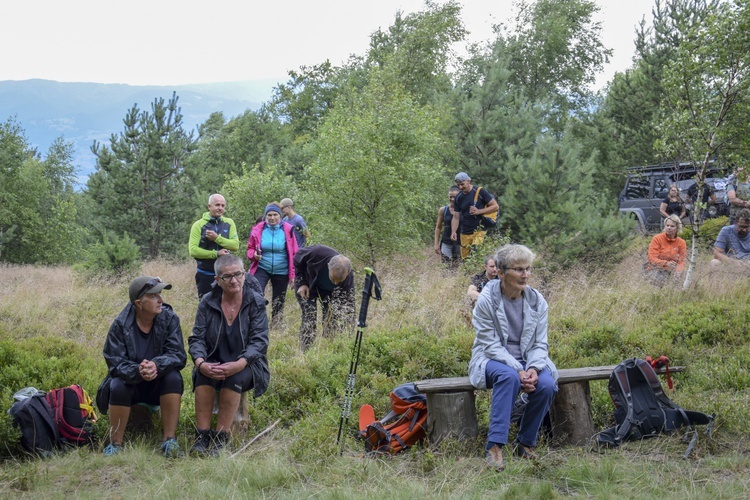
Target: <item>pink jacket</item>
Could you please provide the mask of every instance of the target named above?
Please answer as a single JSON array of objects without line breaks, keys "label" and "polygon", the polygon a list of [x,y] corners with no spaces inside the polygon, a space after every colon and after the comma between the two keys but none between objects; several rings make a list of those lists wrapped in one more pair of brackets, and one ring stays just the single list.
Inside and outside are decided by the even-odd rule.
[{"label": "pink jacket", "polygon": [[[261,234],[267,222],[263,221],[253,226],[247,245],[247,257],[250,261],[250,267],[249,272],[254,275],[260,262],[254,259],[256,250],[261,244]],[[293,259],[299,248],[295,237],[293,233],[293,226],[285,222],[281,222],[281,227],[285,234],[285,240],[288,259],[289,277],[290,282],[293,282],[295,278],[295,272]]]}]

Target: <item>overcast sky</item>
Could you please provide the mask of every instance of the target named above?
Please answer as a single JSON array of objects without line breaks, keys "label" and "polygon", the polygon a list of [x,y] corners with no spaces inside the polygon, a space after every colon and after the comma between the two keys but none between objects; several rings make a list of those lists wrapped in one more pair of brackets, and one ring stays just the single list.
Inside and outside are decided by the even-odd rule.
[{"label": "overcast sky", "polygon": [[[197,2],[193,0],[130,0],[126,2],[95,0],[6,0],[0,12],[0,80],[22,80],[36,78],[63,81],[165,85],[267,79],[286,80],[287,71],[329,60],[338,66],[352,54],[364,54],[371,32],[389,27],[398,9],[407,13],[423,9],[423,0],[218,0]],[[598,18],[603,22],[603,43],[614,50],[613,60],[597,81],[598,89],[616,73],[630,67],[634,49],[634,28],[644,16],[650,23],[653,0],[597,0],[602,8]],[[473,42],[492,38],[491,25],[508,20],[512,13],[512,0],[463,0],[462,17]]]}]

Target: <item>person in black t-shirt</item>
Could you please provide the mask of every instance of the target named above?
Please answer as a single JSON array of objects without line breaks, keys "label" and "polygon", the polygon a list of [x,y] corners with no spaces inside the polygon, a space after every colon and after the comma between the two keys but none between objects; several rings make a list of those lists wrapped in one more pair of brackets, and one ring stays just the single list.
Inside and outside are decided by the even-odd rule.
[{"label": "person in black t-shirt", "polygon": [[[196,427],[196,439],[191,449],[191,454],[202,456],[219,454],[229,440],[229,433],[243,393],[252,389],[255,397],[260,397],[267,390],[270,380],[267,356],[269,330],[264,299],[256,282],[251,286],[245,282],[246,276],[242,260],[236,254],[221,255],[215,262],[216,285],[199,303],[192,334],[188,339],[189,352],[194,363],[193,380],[195,395]],[[217,390],[219,395],[219,407],[215,432],[210,428],[215,397]]]},{"label": "person in black t-shirt", "polygon": [[[711,205],[715,205],[716,201],[716,195],[712,191],[710,186],[706,183],[703,184],[703,193],[701,199],[703,206],[701,211],[702,219],[706,218],[707,209]],[[686,202],[694,204],[692,212],[693,214],[697,213],[695,206],[698,200],[698,185],[695,181],[689,188],[687,192],[687,198]]]},{"label": "person in black t-shirt", "polygon": [[482,217],[498,210],[498,205],[493,195],[485,189],[471,185],[471,178],[464,172],[459,172],[454,179],[460,191],[455,200],[454,205],[456,211],[460,213],[460,220],[453,218],[451,226],[451,240],[460,241],[461,249],[461,257],[464,259],[468,258],[471,252],[475,247],[483,242],[486,232],[482,224]]},{"label": "person in black t-shirt", "polygon": [[472,307],[473,307],[485,285],[492,279],[496,279],[498,274],[494,259],[494,255],[491,254],[486,257],[484,261],[484,271],[473,276],[467,291],[467,295],[470,301]]},{"label": "person in black t-shirt", "polygon": [[679,188],[675,183],[670,188],[667,196],[660,205],[660,213],[665,219],[670,215],[675,214],[682,219],[686,217],[686,207],[684,202],[680,195]]},{"label": "person in black t-shirt", "polygon": [[[138,403],[161,407],[163,433],[162,452],[169,458],[180,456],[181,450],[175,438],[183,390],[183,381],[180,371],[186,364],[186,356],[180,321],[169,305],[163,302],[160,291],[173,288],[158,277],[142,276],[134,279],[129,288],[130,302],[117,317],[109,329],[103,351],[109,372],[99,391],[110,396],[103,401],[108,402],[110,443],[104,450],[105,455],[115,455],[121,451],[123,438],[132,405]],[[100,408],[103,413],[108,408]]]},{"label": "person in black t-shirt", "polygon": [[452,186],[449,190],[449,204],[440,208],[438,214],[435,230],[434,243],[434,250],[436,254],[440,255],[443,263],[449,263],[452,265],[458,262],[460,252],[460,246],[458,242],[451,240],[451,226],[453,218],[458,218],[459,214],[455,209],[454,205],[455,199],[460,190],[457,186]]}]

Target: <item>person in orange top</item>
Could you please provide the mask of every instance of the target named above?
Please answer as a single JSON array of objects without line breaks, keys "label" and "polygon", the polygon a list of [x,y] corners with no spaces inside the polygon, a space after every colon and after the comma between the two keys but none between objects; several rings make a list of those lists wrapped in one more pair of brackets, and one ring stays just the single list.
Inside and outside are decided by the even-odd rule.
[{"label": "person in orange top", "polygon": [[647,274],[655,280],[662,281],[674,273],[681,273],[684,269],[687,254],[685,241],[677,235],[681,229],[682,225],[678,214],[673,214],[665,218],[664,231],[654,236],[649,246],[648,253],[648,261],[646,267]]}]

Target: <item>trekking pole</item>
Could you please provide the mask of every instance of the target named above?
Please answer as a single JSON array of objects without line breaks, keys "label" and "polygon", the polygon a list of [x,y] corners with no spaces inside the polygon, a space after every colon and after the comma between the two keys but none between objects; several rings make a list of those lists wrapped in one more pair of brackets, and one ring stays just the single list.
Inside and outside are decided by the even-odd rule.
[{"label": "trekking pole", "polygon": [[366,328],[366,321],[370,297],[372,297],[376,300],[381,300],[382,289],[375,273],[371,268],[365,268],[366,275],[357,327],[348,376],[347,377],[346,385],[336,444],[340,445],[343,430],[348,421],[350,415],[355,386],[356,376],[358,365],[364,328]]}]

